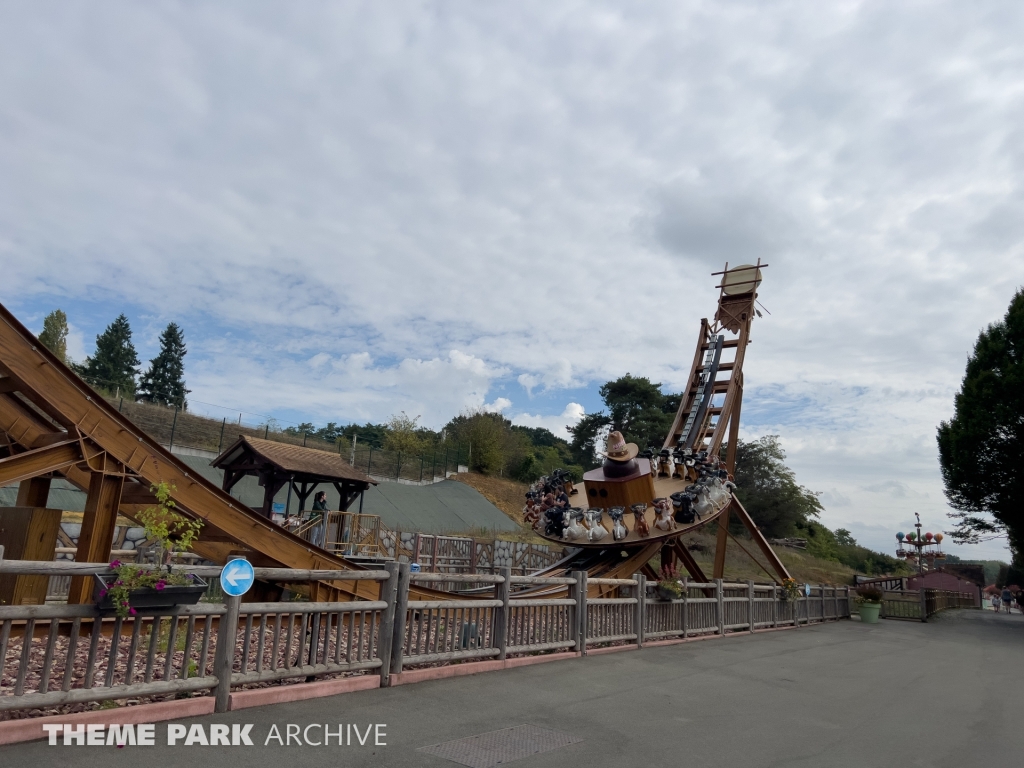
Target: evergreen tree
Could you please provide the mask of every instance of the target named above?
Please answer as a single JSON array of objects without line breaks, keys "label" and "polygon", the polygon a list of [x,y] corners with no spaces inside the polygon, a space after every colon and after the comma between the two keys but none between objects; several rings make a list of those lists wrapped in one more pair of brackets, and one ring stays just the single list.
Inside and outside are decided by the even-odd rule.
[{"label": "evergreen tree", "polygon": [[968,362],[961,390],[956,396],[953,419],[939,425],[937,437],[940,465],[949,504],[957,511],[949,515],[958,522],[951,534],[956,542],[973,543],[983,538],[1007,534],[1016,566],[1024,565],[1024,390],[1024,292],[1024,288],[1015,294],[1003,321],[991,325],[980,334]]},{"label": "evergreen tree", "polygon": [[139,384],[140,398],[155,403],[181,407],[184,411],[187,406],[186,396],[190,391],[185,387],[183,358],[187,353],[182,330],[176,323],[170,323],[162,333],[160,339],[160,350],[157,356],[151,360],[149,368],[141,378]]},{"label": "evergreen tree", "polygon": [[94,387],[125,396],[133,396],[136,388],[135,377],[138,373],[139,359],[131,340],[131,331],[127,317],[121,313],[96,340],[96,349],[94,355],[86,359],[85,364],[79,369],[84,378]]},{"label": "evergreen tree", "polygon": [[60,308],[49,313],[44,319],[42,332],[38,335],[38,340],[62,361],[67,362],[66,348],[67,344],[68,328],[66,315]]}]

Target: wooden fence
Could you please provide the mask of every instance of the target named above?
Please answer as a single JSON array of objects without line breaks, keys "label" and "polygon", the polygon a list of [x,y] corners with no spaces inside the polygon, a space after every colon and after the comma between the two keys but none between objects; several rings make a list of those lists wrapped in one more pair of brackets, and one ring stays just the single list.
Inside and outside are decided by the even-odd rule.
[{"label": "wooden fence", "polygon": [[[824,587],[794,603],[785,603],[774,585],[688,582],[680,600],[659,601],[643,574],[629,579],[589,578],[583,570],[563,577],[514,576],[506,565],[493,574],[412,573],[409,564],[388,563],[384,571],[308,571],[256,568],[256,578],[284,583],[318,580],[378,582],[377,601],[241,603],[238,597],[157,611],[141,610],[125,619],[99,615],[93,605],[0,606],[0,711],[43,708],[115,699],[155,697],[189,692],[215,696],[217,712],[226,711],[232,688],[298,678],[313,679],[342,674],[378,674],[385,687],[404,668],[559,651],[586,654],[589,647],[613,644],[641,647],[651,640],[814,623],[849,617],[849,590]],[[0,573],[73,576],[111,573],[105,564],[0,561]],[[493,591],[479,599],[410,600],[411,583],[434,584],[485,584]],[[178,570],[211,577],[219,575],[220,567],[175,566]]]},{"label": "wooden fence", "polygon": [[925,621],[931,616],[943,610],[951,608],[976,608],[975,596],[970,593],[934,589],[906,590],[884,590],[880,618]]}]

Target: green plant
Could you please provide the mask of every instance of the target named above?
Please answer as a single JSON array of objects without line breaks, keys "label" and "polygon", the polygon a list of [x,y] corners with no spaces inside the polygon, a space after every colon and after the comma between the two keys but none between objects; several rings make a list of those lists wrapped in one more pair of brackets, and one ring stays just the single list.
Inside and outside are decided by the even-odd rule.
[{"label": "green plant", "polygon": [[870,587],[865,587],[857,590],[857,596],[855,599],[858,604],[871,603],[879,603],[882,601],[883,595],[882,591],[876,588]]},{"label": "green plant", "polygon": [[662,565],[659,571],[659,577],[658,588],[661,593],[669,595],[673,599],[679,599],[683,593],[683,585],[677,569],[674,564],[669,563]]},{"label": "green plant", "polygon": [[[144,525],[148,539],[155,540],[161,549],[157,564],[163,565],[174,551],[188,551],[202,527],[202,520],[191,520],[175,510],[175,502],[170,498],[175,486],[162,481],[150,488],[158,499],[159,505],[139,512],[138,518]],[[109,596],[118,616],[123,618],[137,613],[130,603],[130,593],[134,590],[149,588],[161,591],[169,585],[182,586],[194,584],[194,574],[181,574],[172,572],[168,563],[166,570],[143,567],[114,560],[109,566],[115,571],[115,578],[100,594],[100,599]],[[160,631],[155,626],[152,631]]]},{"label": "green plant", "polygon": [[786,602],[794,602],[799,599],[801,592],[799,586],[794,578],[785,578],[782,582],[782,590],[781,599]]},{"label": "green plant", "polygon": [[171,496],[176,487],[162,481],[150,488],[158,500],[159,506],[147,508],[138,514],[138,520],[144,524],[147,539],[156,541],[160,546],[159,564],[165,563],[174,551],[188,551],[201,530],[203,521],[191,519],[174,510],[176,505]]}]

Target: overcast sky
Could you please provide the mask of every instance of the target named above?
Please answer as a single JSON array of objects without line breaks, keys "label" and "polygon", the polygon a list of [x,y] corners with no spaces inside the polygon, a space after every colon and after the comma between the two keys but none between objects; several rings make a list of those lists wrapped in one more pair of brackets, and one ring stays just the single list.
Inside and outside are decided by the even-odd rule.
[{"label": "overcast sky", "polygon": [[[949,528],[935,450],[935,425],[949,416],[966,358],[980,329],[1001,317],[1024,276],[1021,170],[1024,165],[1024,5],[1018,2],[642,3],[257,3],[8,2],[0,6],[0,299],[37,331],[46,312],[60,306],[70,315],[73,357],[91,354],[94,336],[121,311],[129,315],[142,357],[153,357],[159,332],[171,319],[184,327],[189,348],[187,378],[195,408],[270,414],[286,421],[379,421],[403,409],[435,428],[466,407],[498,408],[515,421],[556,430],[598,407],[597,386],[628,371],[680,389],[688,372],[700,319],[715,310],[714,270],[760,258],[769,263],[760,298],[771,314],[757,321],[745,368],[744,437],[779,433],[800,482],[824,494],[826,525],[850,528],[861,542],[888,551],[918,511],[929,529]],[[963,556],[1008,557],[999,542],[960,551]]]}]

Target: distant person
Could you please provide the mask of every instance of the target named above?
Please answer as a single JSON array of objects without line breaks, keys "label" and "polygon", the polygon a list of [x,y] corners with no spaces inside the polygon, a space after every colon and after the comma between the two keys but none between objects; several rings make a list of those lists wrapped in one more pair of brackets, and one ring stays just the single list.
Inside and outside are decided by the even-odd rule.
[{"label": "distant person", "polygon": [[1001,601],[999,593],[993,593],[991,599],[991,604],[994,611],[998,613],[1001,607]]},{"label": "distant person", "polygon": [[1016,594],[1015,599],[1018,609],[1024,615],[1024,590],[1018,590]]},{"label": "distant person", "polygon": [[325,548],[326,521],[324,513],[327,511],[327,499],[325,491],[320,491],[315,495],[310,520],[320,520],[310,532],[310,542],[321,548]]},{"label": "distant person", "polygon": [[1008,588],[1004,587],[1001,593],[1000,598],[1002,603],[1005,607],[1006,613],[1010,614],[1014,599],[1012,592]]}]

